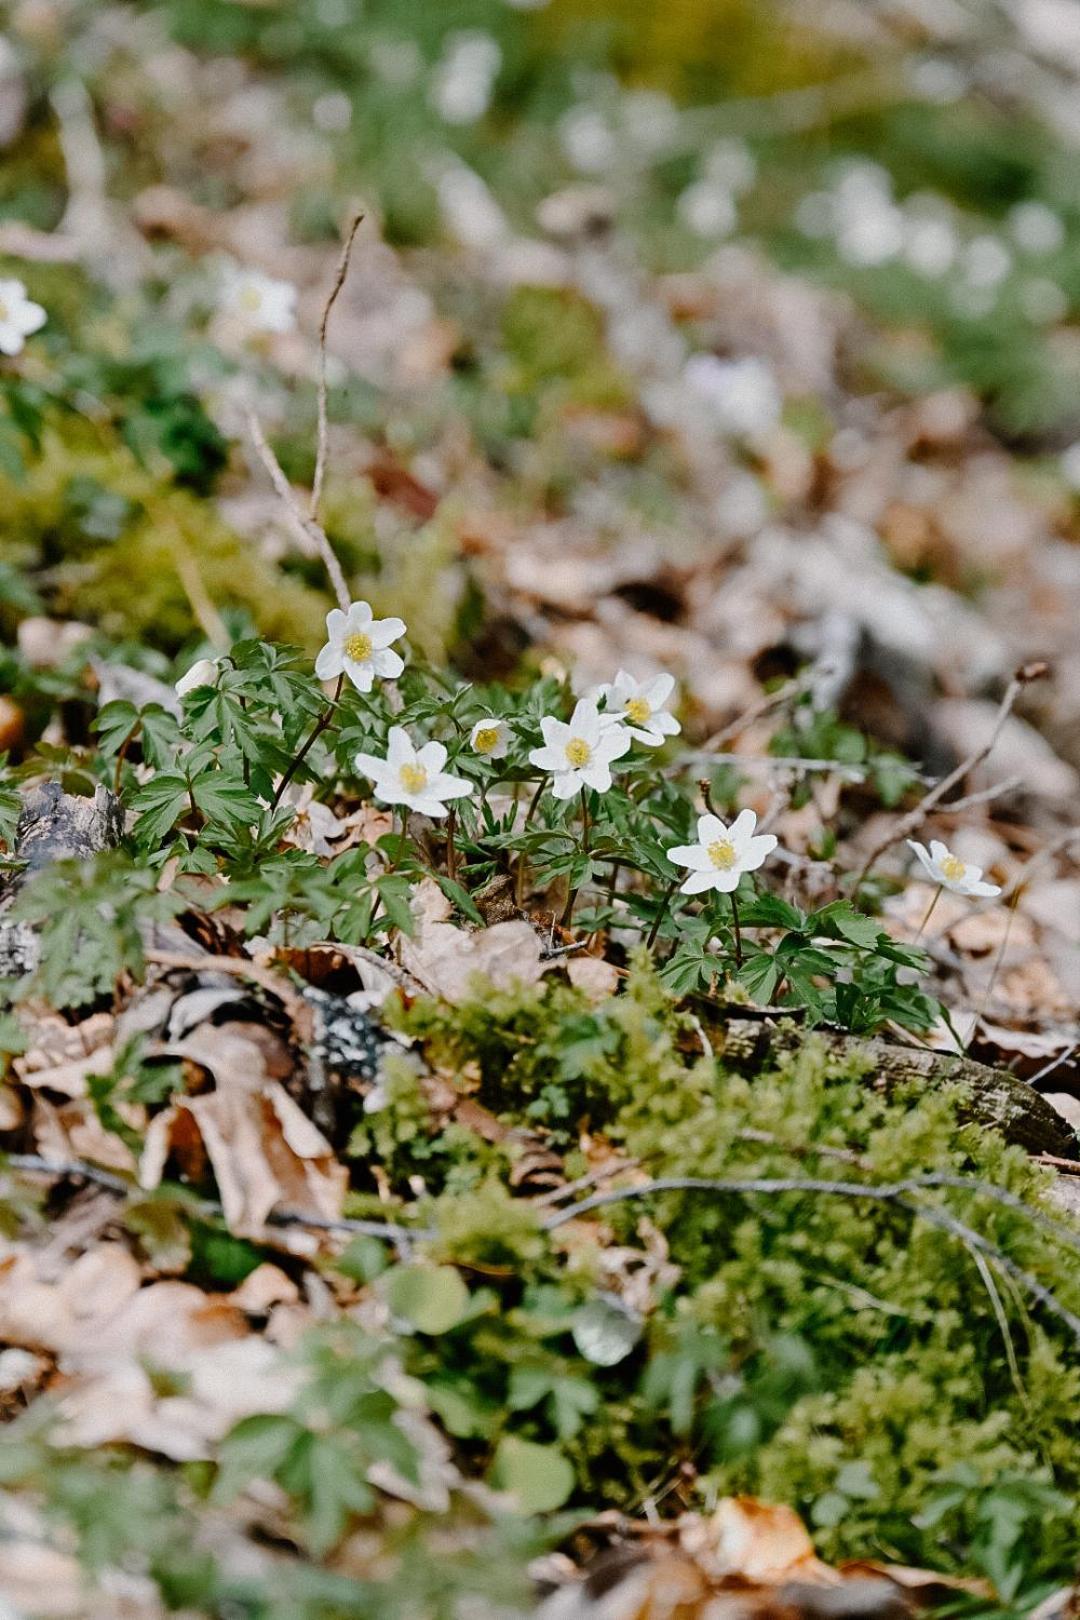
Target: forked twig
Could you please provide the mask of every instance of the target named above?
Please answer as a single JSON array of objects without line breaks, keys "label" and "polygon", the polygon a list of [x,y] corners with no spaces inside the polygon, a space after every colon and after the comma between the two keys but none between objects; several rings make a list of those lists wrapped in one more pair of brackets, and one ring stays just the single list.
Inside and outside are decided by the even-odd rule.
[{"label": "forked twig", "polygon": [[855,892],[861,889],[869,872],[884,852],[919,828],[934,808],[950,790],[961,782],[990,755],[1021,692],[1030,682],[1043,676],[1047,672],[1045,663],[1034,663],[1020,667],[1012,677],[1001,700],[990,732],[984,743],[969,755],[927,792],[916,806],[899,819],[885,836],[879,840],[867,857],[855,883]]}]

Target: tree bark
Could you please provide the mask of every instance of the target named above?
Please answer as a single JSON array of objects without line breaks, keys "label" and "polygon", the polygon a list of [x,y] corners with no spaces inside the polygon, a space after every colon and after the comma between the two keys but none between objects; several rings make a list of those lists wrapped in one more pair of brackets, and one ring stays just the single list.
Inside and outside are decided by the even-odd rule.
[{"label": "tree bark", "polygon": [[[996,1128],[1009,1142],[1022,1146],[1031,1154],[1047,1153],[1074,1161],[1080,1158],[1080,1142],[1065,1120],[1027,1082],[1002,1069],[992,1068],[961,1056],[896,1045],[881,1039],[850,1036],[836,1031],[818,1029],[812,1036],[841,1058],[863,1053],[873,1062],[866,1081],[886,1094],[905,1085],[924,1090],[957,1084],[966,1092],[960,1116]],[[797,1026],[730,1017],[722,1027],[717,1052],[730,1066],[749,1074],[760,1071],[779,1055],[797,1049],[809,1035]]]}]

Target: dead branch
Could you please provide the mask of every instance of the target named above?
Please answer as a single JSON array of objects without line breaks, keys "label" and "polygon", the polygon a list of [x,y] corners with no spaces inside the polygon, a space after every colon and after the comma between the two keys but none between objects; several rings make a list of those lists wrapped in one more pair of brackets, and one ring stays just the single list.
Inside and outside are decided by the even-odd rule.
[{"label": "dead branch", "polygon": [[990,734],[984,744],[969,755],[927,792],[916,806],[897,821],[886,836],[879,840],[867,857],[854,885],[856,894],[861,888],[869,872],[884,852],[919,828],[935,807],[950,790],[965,780],[971,772],[991,754],[1019,696],[1026,686],[1046,673],[1046,665],[1041,662],[1020,667],[1010,680],[1000,703]]},{"label": "dead branch", "polygon": [[347,613],[351,599],[341,566],[324,531],[317,521],[305,514],[300,507],[295,494],[263,432],[261,425],[253,409],[247,410],[247,422],[253,445],[269,476],[273,486],[281,501],[285,517],[306,552],[313,546],[321,558],[329,576],[339,607]]},{"label": "dead branch", "polygon": [[319,331],[318,420],[317,455],[309,507],[309,517],[317,522],[327,459],[328,431],[327,406],[327,334],[330,315],[347,277],[355,236],[365,216],[360,212],[354,218],[347,234],[333,285],[323,310]]}]

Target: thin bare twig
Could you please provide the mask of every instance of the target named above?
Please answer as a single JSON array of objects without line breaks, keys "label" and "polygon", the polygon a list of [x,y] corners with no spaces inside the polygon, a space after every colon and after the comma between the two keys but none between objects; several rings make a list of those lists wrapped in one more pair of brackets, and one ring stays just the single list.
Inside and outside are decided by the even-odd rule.
[{"label": "thin bare twig", "polygon": [[983,744],[969,755],[927,792],[916,806],[899,819],[885,836],[879,840],[867,857],[855,883],[855,893],[861,888],[874,864],[884,852],[919,828],[935,807],[951,789],[965,780],[970,773],[990,755],[1020,694],[1028,684],[1046,673],[1046,664],[1037,663],[1020,667],[1010,680],[1001,701],[988,737]]},{"label": "thin bare twig", "polygon": [[362,212],[354,217],[346,237],[333,285],[323,310],[319,332],[318,417],[317,454],[308,514],[312,520],[317,521],[327,461],[328,444],[327,393],[327,334],[330,315],[347,277],[355,237],[364,217]]},{"label": "thin bare twig", "polygon": [[[929,1177],[913,1177],[891,1183],[865,1183],[806,1177],[712,1178],[690,1176],[660,1178],[637,1186],[597,1193],[555,1213],[544,1222],[544,1231],[551,1232],[586,1213],[631,1199],[667,1192],[705,1192],[743,1196],[768,1196],[790,1192],[899,1203],[917,1217],[959,1239],[970,1253],[992,1261],[999,1269],[1069,1327],[1080,1344],[1080,1317],[1063,1305],[1052,1292],[981,1235],[941,1206],[923,1202],[917,1195],[929,1186],[951,1184],[936,1175]],[[1069,1233],[1070,1242],[1080,1242],[1080,1235]],[[979,1191],[986,1191],[988,1184],[979,1183]],[[1023,1206],[1032,1216],[1040,1213]]]},{"label": "thin bare twig", "polygon": [[286,518],[305,551],[314,546],[321,558],[331,582],[339,607],[344,611],[348,611],[351,599],[341,566],[322,527],[301,509],[295,494],[263,432],[261,425],[253,409],[249,408],[247,412],[248,427],[255,450],[269,475],[274,488],[281,500]]},{"label": "thin bare twig", "polygon": [[[436,1234],[428,1228],[412,1228],[394,1223],[377,1222],[354,1218],[328,1218],[288,1209],[276,1209],[268,1214],[265,1224],[278,1227],[301,1226],[328,1232],[382,1238],[401,1244],[431,1239]],[[35,1154],[12,1154],[0,1155],[0,1169],[6,1167],[21,1173],[46,1175],[52,1177],[81,1179],[124,1197],[139,1197],[147,1191],[135,1183],[91,1164],[76,1160],[51,1160]],[[198,1195],[197,1206],[202,1210],[223,1215],[223,1208],[217,1200]]]}]

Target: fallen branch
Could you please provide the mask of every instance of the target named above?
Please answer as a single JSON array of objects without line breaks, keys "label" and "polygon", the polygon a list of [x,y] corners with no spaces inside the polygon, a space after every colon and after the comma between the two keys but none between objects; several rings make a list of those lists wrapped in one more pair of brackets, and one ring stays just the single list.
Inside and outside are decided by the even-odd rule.
[{"label": "fallen branch", "polygon": [[355,216],[348,231],[333,285],[323,310],[319,332],[318,410],[317,455],[309,507],[310,519],[317,522],[328,452],[327,371],[327,336],[329,317],[346,280],[355,238],[364,216],[361,212]]},{"label": "fallen branch", "polygon": [[[879,1038],[855,1037],[837,1031],[817,1029],[813,1038],[839,1057],[849,1058],[862,1054],[870,1061],[869,1083],[887,1093],[908,1085],[923,1090],[958,1084],[968,1092],[960,1114],[998,1130],[1006,1139],[1033,1154],[1047,1153],[1073,1161],[1080,1157],[1080,1145],[1068,1124],[1036,1090],[1008,1070],[989,1067],[961,1055],[895,1045]],[[786,1052],[795,1051],[806,1039],[805,1031],[781,1022],[737,1016],[724,1021],[717,1055],[730,1065],[752,1074]]]}]

